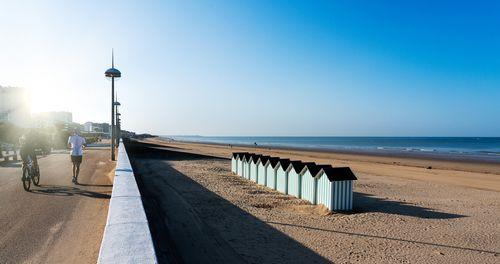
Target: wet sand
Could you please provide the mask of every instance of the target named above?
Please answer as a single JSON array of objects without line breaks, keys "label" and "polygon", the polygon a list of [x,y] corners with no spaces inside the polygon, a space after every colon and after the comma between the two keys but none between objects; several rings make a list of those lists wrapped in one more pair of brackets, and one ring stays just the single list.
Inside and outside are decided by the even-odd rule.
[{"label": "wet sand", "polygon": [[[261,186],[230,173],[230,160],[213,157],[228,157],[227,153],[244,149],[228,149],[201,144],[169,143],[160,145],[149,145],[146,152],[149,156],[135,161],[141,176],[156,181],[150,185],[159,190],[162,183],[175,193],[184,205],[175,210],[187,210],[191,218],[196,219],[202,229],[204,243],[222,243],[226,249],[222,254],[236,254],[246,263],[354,263],[498,263],[500,259],[500,193],[487,186],[479,177],[480,185],[453,182],[461,172],[464,178],[477,174],[498,184],[498,175],[464,170],[428,169],[407,164],[393,164],[349,158],[339,160],[317,155],[325,154],[289,152],[290,157],[334,163],[343,162],[352,166],[359,178],[354,187],[354,211],[350,213],[329,213],[323,208]],[[179,211],[168,211],[168,205],[162,218],[164,234],[168,236],[169,216]],[[148,209],[156,209],[161,201],[169,201],[157,196]],[[444,180],[434,180],[442,174],[452,178]],[[190,152],[207,155],[190,157]],[[284,156],[286,152],[280,149],[279,154]]]}]

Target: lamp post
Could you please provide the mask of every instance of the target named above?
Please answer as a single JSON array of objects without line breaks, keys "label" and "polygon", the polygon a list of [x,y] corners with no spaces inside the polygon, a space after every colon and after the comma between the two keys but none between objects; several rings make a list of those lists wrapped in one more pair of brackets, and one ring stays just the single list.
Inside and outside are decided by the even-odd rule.
[{"label": "lamp post", "polygon": [[121,77],[121,72],[117,69],[114,68],[114,54],[112,50],[112,66],[110,69],[106,70],[105,75],[108,79],[111,79],[112,88],[111,93],[112,97],[111,106],[111,160],[115,161],[115,143],[114,139],[115,135],[115,116],[114,112],[115,108],[114,95],[114,86],[115,78],[117,79]]},{"label": "lamp post", "polygon": [[118,111],[119,102],[115,102],[115,108],[116,106],[115,113],[115,144],[117,148],[119,146],[120,132],[120,122],[119,124],[120,119],[120,115],[121,115]]},{"label": "lamp post", "polygon": [[[121,138],[121,120],[120,115],[118,112],[117,121],[117,128],[118,138]],[[119,144],[119,142],[116,143]]]}]

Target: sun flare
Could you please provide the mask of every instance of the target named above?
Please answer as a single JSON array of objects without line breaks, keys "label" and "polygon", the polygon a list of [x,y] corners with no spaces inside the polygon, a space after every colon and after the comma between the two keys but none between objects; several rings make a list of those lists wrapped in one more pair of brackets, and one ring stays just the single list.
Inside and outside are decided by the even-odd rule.
[{"label": "sun flare", "polygon": [[31,113],[37,113],[49,111],[55,111],[70,110],[71,103],[67,96],[66,97],[66,92],[61,91],[60,89],[50,88],[44,88],[40,89],[28,89],[30,93],[31,109]]}]

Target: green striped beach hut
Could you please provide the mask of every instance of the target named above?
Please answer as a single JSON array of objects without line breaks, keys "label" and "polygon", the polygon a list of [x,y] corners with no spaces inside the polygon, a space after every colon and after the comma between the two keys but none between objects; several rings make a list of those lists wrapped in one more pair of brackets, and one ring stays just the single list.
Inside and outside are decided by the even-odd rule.
[{"label": "green striped beach hut", "polygon": [[353,181],[358,179],[356,177],[349,167],[323,167],[319,172],[317,176],[317,193],[316,200],[317,204],[322,204],[332,211],[350,211],[353,207]]},{"label": "green striped beach hut", "polygon": [[276,190],[277,186],[276,185],[276,173],[280,159],[275,157],[270,157],[272,158],[269,158],[264,167],[265,167],[266,175],[266,186],[269,188]]},{"label": "green striped beach hut", "polygon": [[241,161],[243,154],[247,153],[245,152],[234,152],[233,154],[232,152],[231,167],[231,171],[236,174],[239,175],[239,170],[241,166]]},{"label": "green striped beach hut", "polygon": [[277,190],[285,194],[287,194],[288,184],[288,169],[290,165],[291,161],[288,159],[280,159],[276,170],[276,190]]},{"label": "green striped beach hut", "polygon": [[249,179],[254,182],[257,182],[258,165],[261,155],[258,155],[256,154],[252,156],[249,165]]},{"label": "green striped beach hut", "polygon": [[238,153],[237,162],[237,170],[236,174],[240,176],[244,175],[243,174],[243,163],[244,155],[248,153],[240,153],[239,155]]},{"label": "green striped beach hut", "polygon": [[242,165],[243,163],[242,170],[242,175],[240,175],[244,178],[249,179],[249,177],[250,173],[249,173],[251,158],[252,156],[256,154],[252,153],[247,153],[243,155]]},{"label": "green striped beach hut", "polygon": [[261,156],[257,164],[257,178],[256,182],[261,185],[266,186],[266,169],[265,165],[269,159],[270,158],[272,157],[268,156]]},{"label": "green striped beach hut", "polygon": [[306,168],[306,164],[307,165],[311,166],[316,164],[312,163],[306,163],[299,161],[292,161],[288,169],[288,181],[287,194],[294,196],[298,198],[301,198],[301,191],[300,191],[302,175],[304,171],[302,171]]},{"label": "green striped beach hut", "polygon": [[301,174],[300,189],[300,198],[308,201],[313,204],[317,204],[317,181],[318,181],[316,177],[322,168],[327,168],[332,166],[328,165],[317,165],[313,163],[307,163],[303,170]]}]

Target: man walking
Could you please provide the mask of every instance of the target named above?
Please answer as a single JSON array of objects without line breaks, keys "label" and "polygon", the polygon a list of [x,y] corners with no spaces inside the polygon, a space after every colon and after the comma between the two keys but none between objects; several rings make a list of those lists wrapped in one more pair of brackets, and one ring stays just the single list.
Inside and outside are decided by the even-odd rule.
[{"label": "man walking", "polygon": [[71,148],[71,160],[73,164],[73,175],[72,182],[76,184],[78,183],[77,180],[79,174],[80,166],[80,165],[82,161],[83,153],[83,147],[86,143],[85,138],[81,137],[79,134],[78,130],[75,129],[73,133],[68,139],[68,147]]}]

